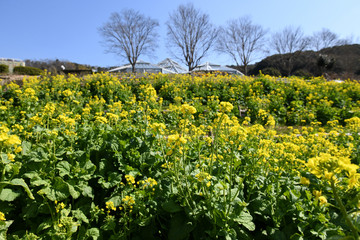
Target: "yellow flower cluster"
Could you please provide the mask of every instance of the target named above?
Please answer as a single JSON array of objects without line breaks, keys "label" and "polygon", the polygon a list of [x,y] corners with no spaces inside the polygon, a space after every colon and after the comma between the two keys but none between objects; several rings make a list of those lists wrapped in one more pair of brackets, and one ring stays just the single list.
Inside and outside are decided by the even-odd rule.
[{"label": "yellow flower cluster", "polygon": [[171,143],[175,143],[175,145],[184,144],[187,142],[186,138],[178,134],[171,134],[173,135],[169,135],[167,138],[168,142]]},{"label": "yellow flower cluster", "polygon": [[4,125],[0,125],[0,147],[2,151],[2,152],[6,153],[7,157],[7,160],[13,162],[15,158],[15,154],[16,154],[22,151],[21,142],[19,136],[10,133],[10,130]]},{"label": "yellow flower cluster", "polygon": [[233,108],[233,105],[231,103],[227,102],[220,102],[220,112],[226,113],[227,112],[231,112]]},{"label": "yellow flower cluster", "polygon": [[163,123],[159,123],[155,122],[155,123],[150,124],[150,126],[153,130],[155,132],[158,134],[162,134],[160,135],[164,134],[164,130],[166,129],[166,125]]},{"label": "yellow flower cluster", "polygon": [[55,202],[54,202],[56,206],[55,211],[56,209],[56,213],[58,213],[63,209],[65,208],[65,204],[62,202],[58,203],[58,202],[56,199]]},{"label": "yellow flower cluster", "polygon": [[123,203],[124,201],[124,205],[129,206],[131,206],[135,204],[135,201],[133,197],[131,196],[127,196],[129,195],[125,196],[126,197],[122,198]]},{"label": "yellow flower cluster", "polygon": [[125,178],[128,184],[130,184],[134,185],[135,184],[135,180],[134,176],[130,175],[125,175]]},{"label": "yellow flower cluster", "polygon": [[139,181],[139,183],[138,184],[143,186],[140,186],[144,189],[150,188],[149,189],[155,190],[156,189],[152,188],[158,184],[156,180],[150,177],[144,180]]},{"label": "yellow flower cluster", "polygon": [[205,180],[211,180],[212,177],[209,173],[205,172],[200,172],[196,174],[195,177],[199,182],[203,182]]},{"label": "yellow flower cluster", "polygon": [[109,214],[110,212],[110,210],[115,211],[116,211],[116,207],[115,207],[113,202],[111,201],[109,201],[104,204],[106,204],[106,208],[108,211]]},{"label": "yellow flower cluster", "polygon": [[327,203],[327,201],[326,197],[322,195],[322,191],[314,190],[313,191],[313,195],[315,196],[315,200],[319,201],[320,205],[323,205]]},{"label": "yellow flower cluster", "polygon": [[360,183],[359,181],[360,175],[356,170],[360,167],[356,164],[352,164],[350,158],[346,156],[334,156],[328,153],[320,153],[319,156],[309,159],[308,163],[306,164],[312,174],[319,178],[324,178],[329,181],[334,181],[334,182],[338,181],[341,175],[345,174],[349,180],[348,187],[350,189],[354,187],[359,187]]},{"label": "yellow flower cluster", "polygon": [[181,104],[180,111],[185,115],[189,115],[189,114],[191,115],[196,113],[197,112],[195,107],[191,106],[188,104],[183,104],[182,106]]}]

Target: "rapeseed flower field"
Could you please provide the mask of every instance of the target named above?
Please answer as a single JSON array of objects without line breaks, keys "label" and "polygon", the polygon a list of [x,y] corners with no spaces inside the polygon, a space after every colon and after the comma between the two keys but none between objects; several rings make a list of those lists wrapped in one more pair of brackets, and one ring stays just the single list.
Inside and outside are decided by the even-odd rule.
[{"label": "rapeseed flower field", "polygon": [[321,78],[306,80],[297,77],[275,78],[268,76],[248,77],[208,74],[194,76],[154,74],[140,75],[113,75],[101,73],[82,77],[45,74],[39,77],[26,77],[20,85],[11,83],[0,88],[0,239],[267,239],[360,239],[360,83],[355,81],[329,82]]}]

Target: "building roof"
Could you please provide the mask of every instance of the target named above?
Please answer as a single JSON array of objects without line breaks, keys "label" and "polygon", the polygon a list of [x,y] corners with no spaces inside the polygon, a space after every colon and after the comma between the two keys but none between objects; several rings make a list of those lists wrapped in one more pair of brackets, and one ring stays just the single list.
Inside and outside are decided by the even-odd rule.
[{"label": "building roof", "polygon": [[207,62],[205,63],[200,65],[196,67],[193,71],[214,71],[227,72],[229,73],[242,75],[244,74],[235,69],[220,65]]},{"label": "building roof", "polygon": [[162,67],[164,71],[162,72],[165,73],[184,73],[188,72],[187,70],[178,63],[173,60],[169,58],[167,58],[162,61],[158,63],[158,66]]},{"label": "building roof", "polygon": [[[162,70],[162,68],[154,64],[153,64],[139,60],[135,65],[135,69],[140,70],[150,69],[157,70]],[[121,71],[127,69],[132,69],[132,68],[131,64],[127,64],[116,68],[114,68],[108,71],[109,72],[114,72]]]}]

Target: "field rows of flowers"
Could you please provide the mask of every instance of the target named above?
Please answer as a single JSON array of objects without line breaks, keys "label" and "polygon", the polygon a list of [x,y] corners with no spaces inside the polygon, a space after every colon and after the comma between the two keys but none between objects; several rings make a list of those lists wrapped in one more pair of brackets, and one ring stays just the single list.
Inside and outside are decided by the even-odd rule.
[{"label": "field rows of flowers", "polygon": [[45,76],[25,78],[21,86],[11,82],[0,90],[0,144],[1,148],[0,175],[0,239],[281,239],[359,239],[360,217],[360,83],[348,81],[343,83],[327,82],[320,78],[305,81],[299,78],[276,79],[268,76],[256,77],[168,75],[147,75],[143,76],[96,74],[80,78],[73,76]]}]

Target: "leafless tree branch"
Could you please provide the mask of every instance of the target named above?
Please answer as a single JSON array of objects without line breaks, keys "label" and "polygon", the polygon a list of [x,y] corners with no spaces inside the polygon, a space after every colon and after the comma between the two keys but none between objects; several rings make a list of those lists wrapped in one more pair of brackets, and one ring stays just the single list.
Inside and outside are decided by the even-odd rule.
[{"label": "leafless tree branch", "polygon": [[189,71],[193,70],[197,66],[213,45],[217,36],[218,32],[217,28],[213,26],[210,22],[209,16],[200,12],[200,10],[196,9],[190,3],[186,5],[180,5],[169,17],[169,19],[166,23],[167,27],[168,47],[176,51],[175,56],[187,65]]},{"label": "leafless tree branch", "polygon": [[270,45],[278,54],[282,55],[284,64],[287,69],[288,75],[290,75],[293,67],[293,59],[295,58],[296,54],[301,52],[306,49],[309,45],[310,41],[308,37],[305,37],[303,32],[301,28],[299,27],[296,28],[292,26],[287,26],[282,31],[274,33],[270,41]]},{"label": "leafless tree branch", "polygon": [[260,51],[264,42],[264,39],[267,32],[259,25],[253,24],[249,17],[244,17],[228,21],[226,26],[220,28],[219,38],[217,40],[217,51],[230,55],[239,67],[240,63],[244,66],[244,74],[247,75],[247,69],[249,64],[252,60],[254,53]]},{"label": "leafless tree branch", "polygon": [[158,21],[145,16],[137,11],[130,9],[124,10],[120,13],[115,12],[111,14],[109,21],[99,28],[99,32],[102,36],[104,40],[104,44],[107,52],[114,53],[126,59],[132,66],[132,71],[135,72],[135,65],[140,55],[145,54],[143,55],[151,54],[155,49],[157,45],[158,33],[157,35],[156,29],[159,25]]}]

